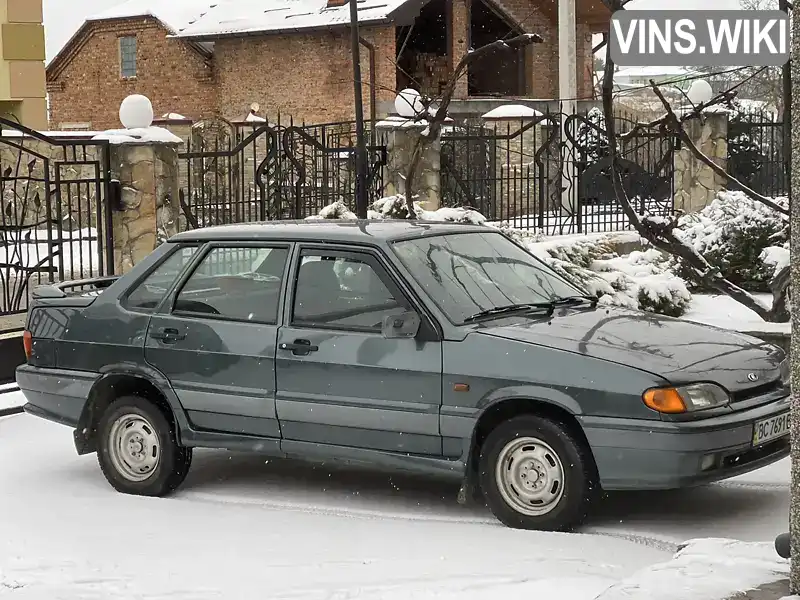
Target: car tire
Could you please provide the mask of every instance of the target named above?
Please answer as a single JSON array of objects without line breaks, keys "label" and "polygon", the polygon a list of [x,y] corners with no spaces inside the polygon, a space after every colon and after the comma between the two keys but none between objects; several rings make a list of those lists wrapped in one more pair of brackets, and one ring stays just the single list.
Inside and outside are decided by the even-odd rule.
[{"label": "car tire", "polygon": [[494,515],[506,526],[519,529],[553,531],[570,531],[582,523],[587,515],[591,499],[596,497],[598,489],[591,456],[588,451],[563,424],[549,419],[530,415],[513,418],[498,425],[487,437],[480,450],[478,478],[485,502]]},{"label": "car tire", "polygon": [[180,446],[177,441],[174,429],[161,409],[146,399],[136,396],[128,396],[117,399],[104,413],[98,425],[98,462],[107,481],[118,491],[122,493],[146,496],[163,496],[169,494],[181,485],[188,474],[192,458],[192,449]]}]

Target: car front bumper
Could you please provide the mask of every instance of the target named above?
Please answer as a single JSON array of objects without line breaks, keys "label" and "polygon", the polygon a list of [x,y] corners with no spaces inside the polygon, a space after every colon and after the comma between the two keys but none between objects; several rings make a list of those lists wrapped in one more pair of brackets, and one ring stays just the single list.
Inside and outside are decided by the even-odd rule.
[{"label": "car front bumper", "polygon": [[579,416],[597,464],[602,487],[607,491],[618,490],[674,489],[718,481],[757,469],[780,460],[789,454],[789,435],[784,436],[754,447],[752,443],[754,423],[788,412],[791,399],[787,396],[760,406],[702,420],[685,422],[639,421],[625,419]]}]

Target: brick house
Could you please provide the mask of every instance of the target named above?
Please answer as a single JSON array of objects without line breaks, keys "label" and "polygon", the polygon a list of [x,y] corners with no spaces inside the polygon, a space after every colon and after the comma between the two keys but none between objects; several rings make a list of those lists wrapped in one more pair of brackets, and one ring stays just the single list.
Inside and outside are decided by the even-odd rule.
[{"label": "brick house", "polygon": [[[47,68],[51,128],[103,129],[118,126],[117,108],[122,99],[133,92],[150,96],[157,114],[179,113],[195,120],[218,114],[229,119],[241,118],[255,101],[270,116],[280,113],[311,124],[353,119],[349,8],[347,0],[271,0],[269,9],[255,9],[252,0],[174,0],[151,4],[146,0],[130,0],[86,21]],[[374,100],[378,116],[390,111],[395,90],[412,87],[435,96],[461,56],[473,47],[519,33],[541,33],[546,42],[500,58],[494,56],[471,66],[468,76],[460,81],[454,111],[479,114],[499,99],[548,100],[558,96],[557,0],[363,0],[359,5],[365,108]],[[579,97],[592,97],[592,34],[608,30],[609,14],[600,0],[577,0],[576,69]]]}]

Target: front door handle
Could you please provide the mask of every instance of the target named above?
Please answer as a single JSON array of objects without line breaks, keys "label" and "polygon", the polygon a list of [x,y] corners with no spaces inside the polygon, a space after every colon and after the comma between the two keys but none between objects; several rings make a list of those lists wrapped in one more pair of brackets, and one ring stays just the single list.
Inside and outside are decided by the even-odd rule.
[{"label": "front door handle", "polygon": [[278,345],[281,350],[290,351],[295,355],[301,356],[308,355],[309,353],[318,351],[319,347],[311,344],[310,340],[302,339],[297,339],[292,343],[282,343]]},{"label": "front door handle", "polygon": [[172,328],[165,328],[151,333],[150,336],[154,339],[161,341],[164,343],[173,343],[186,338],[186,334],[180,333],[178,329]]}]

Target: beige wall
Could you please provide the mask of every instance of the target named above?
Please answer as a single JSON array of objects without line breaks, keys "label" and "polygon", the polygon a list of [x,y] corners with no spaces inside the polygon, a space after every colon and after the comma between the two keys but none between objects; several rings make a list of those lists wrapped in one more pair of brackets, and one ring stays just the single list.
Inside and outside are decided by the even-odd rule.
[{"label": "beige wall", "polygon": [[45,129],[47,124],[45,64],[45,39],[42,21],[42,0],[0,0],[0,111],[14,116],[25,125],[34,129]]}]

